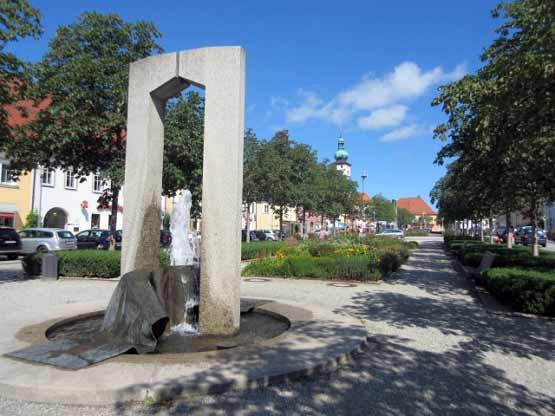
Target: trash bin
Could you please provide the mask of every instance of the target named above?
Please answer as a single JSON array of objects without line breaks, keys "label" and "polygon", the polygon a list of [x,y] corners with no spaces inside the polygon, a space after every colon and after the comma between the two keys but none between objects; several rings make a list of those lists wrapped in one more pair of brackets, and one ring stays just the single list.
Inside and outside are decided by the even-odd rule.
[{"label": "trash bin", "polygon": [[56,280],[58,277],[58,257],[53,253],[46,253],[42,255],[41,279],[52,279]]}]

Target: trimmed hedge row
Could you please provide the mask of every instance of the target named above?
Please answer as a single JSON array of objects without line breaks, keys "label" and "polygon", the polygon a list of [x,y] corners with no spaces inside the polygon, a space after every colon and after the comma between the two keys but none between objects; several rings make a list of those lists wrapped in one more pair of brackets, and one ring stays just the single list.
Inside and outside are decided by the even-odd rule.
[{"label": "trimmed hedge row", "polygon": [[512,307],[521,312],[555,316],[555,272],[545,272],[515,268],[492,268],[483,273],[487,289],[502,301],[511,305]]},{"label": "trimmed hedge row", "polygon": [[275,255],[275,254],[280,248],[284,247],[284,243],[281,241],[264,241],[258,242],[254,242],[246,243],[243,242],[241,246],[241,260],[246,260],[266,257]]},{"label": "trimmed hedge row", "polygon": [[[120,276],[121,251],[92,250],[72,250],[70,251],[59,251],[55,252],[58,258],[58,271],[60,276],[77,277],[112,278],[116,278]],[[25,273],[32,276],[41,274],[42,256],[41,252],[24,257],[22,262]],[[160,252],[160,264],[164,266],[169,265],[169,255],[165,249]]]},{"label": "trimmed hedge row", "polygon": [[479,265],[483,254],[487,251],[494,253],[496,256],[492,267],[514,267],[527,268],[542,271],[548,271],[555,270],[555,255],[551,253],[541,252],[539,257],[533,257],[531,248],[519,246],[509,249],[504,246],[494,245],[478,242],[465,242],[453,241],[447,245],[450,249],[465,266],[476,267]]}]

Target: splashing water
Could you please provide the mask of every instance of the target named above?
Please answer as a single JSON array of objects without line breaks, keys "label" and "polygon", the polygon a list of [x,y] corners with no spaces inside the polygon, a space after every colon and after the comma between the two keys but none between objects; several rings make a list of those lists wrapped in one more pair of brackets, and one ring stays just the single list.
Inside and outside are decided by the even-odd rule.
[{"label": "splashing water", "polygon": [[[195,236],[189,238],[190,211],[192,204],[192,196],[190,190],[186,190],[176,198],[174,208],[171,219],[170,228],[172,235],[172,242],[170,252],[170,262],[171,266],[192,266],[198,269],[199,261],[199,239]],[[183,322],[171,328],[172,332],[186,335],[198,334],[197,324],[192,318],[196,309],[198,311],[199,300],[198,285],[195,278],[195,272],[191,273],[182,273],[181,278],[185,292],[185,314]]]},{"label": "splashing water", "polygon": [[189,266],[194,264],[194,248],[192,243],[189,239],[190,210],[192,205],[192,196],[190,190],[185,190],[182,194],[176,197],[176,201],[171,218],[170,226],[170,230],[172,234],[171,255],[171,266]]}]

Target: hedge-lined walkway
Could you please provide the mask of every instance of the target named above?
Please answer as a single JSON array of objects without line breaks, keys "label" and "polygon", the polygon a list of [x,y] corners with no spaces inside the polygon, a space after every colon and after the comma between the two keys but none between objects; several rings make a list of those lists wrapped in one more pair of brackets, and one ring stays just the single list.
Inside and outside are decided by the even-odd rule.
[{"label": "hedge-lined walkway", "polygon": [[[380,285],[361,285],[355,288],[334,288],[321,281],[275,279],[265,283],[243,283],[242,295],[278,298],[323,305],[339,313],[349,313],[366,320],[371,336],[371,347],[354,362],[334,373],[299,382],[246,392],[230,392],[222,395],[172,404],[168,407],[159,408],[140,405],[129,407],[76,408],[17,403],[0,399],[0,415],[56,414],[61,415],[180,415],[267,415],[489,415],[555,415],[555,322],[501,317],[488,314],[468,292],[466,282],[455,273],[438,240],[424,242],[394,279]],[[83,282],[92,286],[100,283]]]}]

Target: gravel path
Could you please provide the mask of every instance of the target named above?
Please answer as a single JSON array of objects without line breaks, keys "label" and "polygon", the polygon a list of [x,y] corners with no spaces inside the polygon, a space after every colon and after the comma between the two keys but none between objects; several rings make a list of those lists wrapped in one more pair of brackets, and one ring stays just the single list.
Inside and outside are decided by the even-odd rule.
[{"label": "gravel path", "polygon": [[[287,299],[326,306],[338,313],[349,313],[365,321],[371,336],[370,348],[351,363],[342,367],[339,371],[299,382],[243,392],[233,392],[154,407],[143,404],[90,408],[22,403],[0,398],[0,415],[229,415],[482,415],[555,415],[555,322],[518,318],[507,318],[488,314],[469,293],[465,282],[452,269],[438,242],[427,241],[416,251],[402,271],[382,285],[360,285],[355,288],[335,288],[319,281],[290,281],[278,279],[263,283],[243,283],[243,295]],[[45,302],[82,301],[109,295],[112,284],[66,282],[61,293],[46,298]],[[30,297],[37,296],[36,282],[0,284],[0,301],[13,301],[18,292],[26,291],[24,305],[34,300]]]}]

